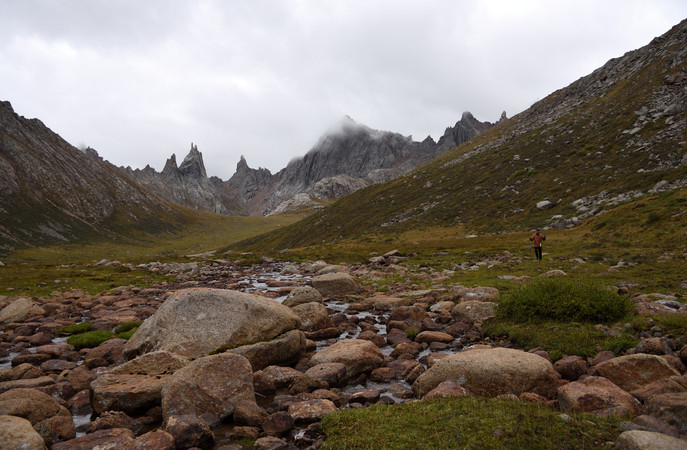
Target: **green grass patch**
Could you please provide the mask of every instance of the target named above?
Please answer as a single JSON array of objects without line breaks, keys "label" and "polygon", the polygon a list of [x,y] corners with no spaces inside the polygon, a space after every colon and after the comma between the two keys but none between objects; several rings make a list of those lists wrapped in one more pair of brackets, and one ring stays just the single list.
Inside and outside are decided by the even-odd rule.
[{"label": "green grass patch", "polygon": [[561,413],[527,402],[471,397],[412,402],[393,406],[378,405],[358,410],[349,410],[327,415],[323,418],[322,427],[327,436],[322,449],[374,449],[419,448],[452,449],[477,448],[484,449],[527,448],[588,449],[612,446],[620,433],[619,418],[598,417],[587,414],[571,414],[568,421],[562,420]]},{"label": "green grass patch", "polygon": [[67,344],[73,345],[77,349],[88,348],[92,348],[96,347],[107,340],[112,339],[116,336],[111,331],[103,330],[94,330],[70,336],[67,340]]},{"label": "green grass patch", "polygon": [[500,299],[497,317],[506,318],[513,322],[523,322],[545,320],[564,322],[575,322],[606,323],[618,320],[631,312],[634,305],[630,299],[618,295],[597,282],[567,279],[560,277],[553,277],[533,280],[523,287],[507,294]]},{"label": "green grass patch", "polygon": [[114,329],[114,333],[118,338],[123,339],[130,339],[137,330],[139,326],[140,326],[142,322],[138,321],[128,322],[121,325]]},{"label": "green grass patch", "polygon": [[92,326],[92,322],[82,322],[84,323],[73,324],[62,327],[56,330],[56,334],[61,335],[74,335],[84,333],[89,331]]},{"label": "green grass patch", "polygon": [[515,345],[528,351],[535,348],[541,348],[549,353],[554,361],[559,359],[564,355],[576,355],[584,357],[594,357],[601,350],[611,350],[617,355],[637,345],[638,341],[633,330],[627,330],[617,331],[613,334],[608,334],[601,328],[591,324],[550,322],[534,322],[516,323],[503,319],[496,318],[483,323],[482,332],[493,340],[507,340]]}]

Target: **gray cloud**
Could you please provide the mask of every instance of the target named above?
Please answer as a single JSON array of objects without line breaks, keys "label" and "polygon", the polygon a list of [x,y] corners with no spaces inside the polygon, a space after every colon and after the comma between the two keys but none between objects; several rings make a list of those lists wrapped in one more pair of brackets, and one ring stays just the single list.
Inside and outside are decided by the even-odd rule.
[{"label": "gray cloud", "polygon": [[687,4],[682,1],[489,1],[381,1],[153,0],[60,0],[0,0],[0,99],[11,101],[18,114],[39,118],[74,145],[91,145],[114,164],[141,167],[149,164],[160,171],[171,152],[183,158],[193,141],[203,153],[208,173],[229,179],[242,153],[251,166],[280,170],[294,157],[305,154],[322,134],[345,114],[372,128],[395,131],[421,139],[430,134],[436,139],[468,109],[480,120],[496,121],[504,109],[512,116],[555,90],[594,70],[611,58],[644,45],[687,16]]}]

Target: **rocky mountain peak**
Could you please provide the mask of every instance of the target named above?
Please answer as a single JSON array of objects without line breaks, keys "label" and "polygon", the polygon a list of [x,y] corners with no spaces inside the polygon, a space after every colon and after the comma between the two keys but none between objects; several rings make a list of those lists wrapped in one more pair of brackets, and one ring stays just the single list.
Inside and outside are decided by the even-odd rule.
[{"label": "rocky mountain peak", "polygon": [[168,175],[172,173],[177,173],[178,169],[175,154],[173,153],[170,158],[168,158],[164,167],[162,171],[162,174]]},{"label": "rocky mountain peak", "polygon": [[191,176],[197,178],[207,178],[206,170],[203,162],[202,155],[192,142],[190,151],[183,161],[178,170],[182,176]]}]

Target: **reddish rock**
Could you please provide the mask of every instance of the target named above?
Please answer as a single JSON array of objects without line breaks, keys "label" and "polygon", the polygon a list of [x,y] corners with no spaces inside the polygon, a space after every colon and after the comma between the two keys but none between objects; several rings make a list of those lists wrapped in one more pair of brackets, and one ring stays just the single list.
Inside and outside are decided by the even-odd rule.
[{"label": "reddish rock", "polygon": [[587,374],[589,366],[586,360],[578,356],[567,356],[554,363],[554,369],[560,374],[563,379],[571,381],[575,381],[580,378],[583,374]]},{"label": "reddish rock", "polygon": [[77,367],[77,364],[73,362],[56,359],[51,359],[41,364],[40,368],[43,372],[48,373],[54,373],[58,374],[66,370],[71,370]]},{"label": "reddish rock", "polygon": [[415,337],[415,342],[421,343],[425,342],[427,343],[438,342],[445,343],[449,343],[453,342],[455,338],[450,334],[437,331],[423,331]]},{"label": "reddish rock", "polygon": [[620,434],[613,449],[618,450],[656,449],[667,450],[681,450],[686,449],[685,440],[659,433],[640,430],[630,430]]},{"label": "reddish rock", "polygon": [[635,348],[635,353],[643,353],[657,355],[673,355],[673,351],[668,344],[663,338],[652,337],[652,338],[642,338]]},{"label": "reddish rock", "polygon": [[35,424],[51,417],[59,415],[68,417],[72,417],[67,409],[60,405],[57,401],[47,394],[31,389],[18,388],[0,394],[0,415],[11,415],[25,418],[35,425]]},{"label": "reddish rock", "polygon": [[289,388],[289,394],[296,395],[304,393],[308,393],[318,389],[325,389],[329,388],[329,384],[319,378],[311,377],[304,374],[300,374],[302,375],[295,379]]},{"label": "reddish rock", "polygon": [[97,448],[108,449],[129,449],[133,447],[135,440],[134,433],[128,429],[110,429],[108,430],[102,430],[82,436],[78,438],[58,443],[52,446],[52,450],[92,450]]},{"label": "reddish rock", "polygon": [[324,363],[318,364],[308,369],[305,374],[310,377],[319,379],[325,382],[332,387],[345,385],[347,378],[347,372],[346,365],[342,363],[333,362],[331,363]]},{"label": "reddish rock", "polygon": [[71,417],[58,415],[34,424],[34,428],[43,438],[47,446],[51,446],[56,443],[73,439],[76,437],[76,433],[74,423]]},{"label": "reddish rock", "polygon": [[136,439],[133,446],[133,450],[171,450],[175,449],[175,444],[173,436],[168,432],[161,430],[157,430],[146,433]]},{"label": "reddish rock", "polygon": [[162,404],[163,414],[165,418],[175,415],[198,414],[211,413],[221,420],[233,414],[236,402],[242,399],[255,400],[253,388],[253,372],[250,364],[245,357],[229,353],[224,353],[198,359],[174,373],[162,389]]},{"label": "reddish rock", "polygon": [[642,405],[635,398],[605,378],[590,376],[582,380],[567,384],[559,388],[558,395],[561,410],[568,412],[592,412],[599,415],[629,416],[633,417],[639,414]]},{"label": "reddish rock", "polygon": [[129,429],[135,433],[136,433],[142,428],[142,424],[121,411],[107,411],[93,421],[86,425],[84,429],[88,434],[102,429],[125,428]]},{"label": "reddish rock", "polygon": [[300,402],[296,402],[290,405],[287,412],[292,416],[297,423],[308,423],[321,420],[324,415],[338,410],[334,404],[334,403],[326,399],[316,399]]},{"label": "reddish rock", "polygon": [[25,363],[8,369],[4,369],[0,370],[0,382],[24,379],[40,378],[46,374],[42,370],[35,366],[31,364]]},{"label": "reddish rock", "polygon": [[683,376],[673,376],[655,381],[638,389],[631,392],[632,395],[641,401],[644,402],[652,396],[660,394],[671,393],[676,393],[687,392],[687,379]]},{"label": "reddish rock", "polygon": [[346,365],[349,378],[354,378],[363,373],[368,372],[380,367],[384,364],[384,356],[376,345],[368,341],[356,339],[352,339],[339,342],[318,352],[310,360],[309,364],[312,368],[318,364],[336,362],[341,363]]},{"label": "reddish rock", "polygon": [[395,379],[396,375],[394,370],[388,367],[382,367],[372,371],[370,375],[370,380],[374,382],[387,383],[394,379]]},{"label": "reddish rock", "polygon": [[75,391],[80,391],[91,388],[90,387],[91,382],[95,379],[95,375],[93,373],[87,366],[81,365],[71,370],[65,374],[61,374],[59,379],[65,379],[69,381]]},{"label": "reddish rock", "polygon": [[30,422],[24,418],[8,415],[0,415],[0,440],[3,448],[11,449],[34,450],[45,450],[46,446],[42,436],[35,430]]},{"label": "reddish rock", "polygon": [[258,439],[254,442],[253,446],[255,450],[277,450],[288,449],[289,447],[288,443],[281,439],[270,436],[262,437]]},{"label": "reddish rock", "polygon": [[665,359],[657,355],[639,354],[634,354],[615,358],[594,366],[599,375],[606,378],[624,390],[628,392],[638,389],[652,382],[675,375],[679,375],[678,371],[671,367]]},{"label": "reddish rock", "polygon": [[47,376],[43,376],[38,378],[24,379],[8,381],[0,383],[0,393],[6,392],[15,389],[32,389],[51,385],[55,382],[51,377]]},{"label": "reddish rock", "polygon": [[256,427],[242,426],[235,426],[232,431],[231,436],[233,438],[239,439],[244,438],[257,439],[260,435],[260,429]]},{"label": "reddish rock", "polygon": [[102,358],[110,364],[115,364],[124,362],[124,359],[122,355],[123,346],[128,342],[124,339],[110,339],[100,344],[99,346],[92,349],[88,352],[85,358],[85,360]]},{"label": "reddish rock", "polygon": [[210,447],[214,441],[214,437],[209,427],[204,421],[194,414],[186,414],[184,415],[172,415],[168,416],[163,424],[162,429],[172,435],[177,449],[185,449],[193,447],[202,447],[200,448]]},{"label": "reddish rock", "polygon": [[427,312],[422,308],[418,306],[412,305],[414,306],[401,306],[393,310],[389,318],[389,321],[398,321],[402,322],[408,319],[412,319],[418,322],[422,322],[424,319],[429,317]]},{"label": "reddish rock", "polygon": [[70,398],[67,402],[67,407],[70,411],[72,415],[84,415],[91,414],[93,410],[92,409],[90,401],[90,390],[82,390]]},{"label": "reddish rock", "polygon": [[241,399],[236,403],[233,415],[233,422],[238,425],[246,425],[254,427],[259,427],[268,414],[266,410],[255,403],[257,402],[247,399]]},{"label": "reddish rock", "polygon": [[687,433],[687,392],[681,392],[677,393],[667,393],[655,395],[648,398],[645,402],[642,409],[643,414],[654,416],[675,427],[682,434]]},{"label": "reddish rock", "polygon": [[354,392],[349,401],[349,403],[359,403],[363,404],[368,403],[374,403],[380,398],[381,392],[379,389],[372,388]]},{"label": "reddish rock", "polygon": [[287,387],[291,385],[293,381],[302,375],[302,372],[289,367],[273,366],[269,366],[261,370],[254,372],[253,376],[255,384],[261,386],[271,386],[272,390]]},{"label": "reddish rock", "polygon": [[380,348],[386,346],[387,342],[385,338],[376,332],[371,330],[367,330],[360,333],[357,339],[361,339],[370,341]]},{"label": "reddish rock", "polygon": [[398,328],[392,328],[388,330],[387,339],[386,338],[388,345],[396,346],[401,343],[410,343],[411,339],[407,336],[405,332]]},{"label": "reddish rock", "polygon": [[423,347],[420,343],[414,342],[409,342],[407,343],[399,343],[390,354],[391,357],[396,358],[400,357],[401,355],[408,354],[412,355],[412,359],[416,358],[423,349]]},{"label": "reddish rock", "polygon": [[285,434],[294,428],[295,420],[290,414],[284,411],[279,411],[268,416],[262,421],[261,426],[266,434],[272,436],[280,436]]},{"label": "reddish rock", "polygon": [[439,398],[454,397],[473,396],[470,392],[458,383],[452,380],[448,380],[441,383],[435,388],[428,393],[424,398],[426,399]]}]

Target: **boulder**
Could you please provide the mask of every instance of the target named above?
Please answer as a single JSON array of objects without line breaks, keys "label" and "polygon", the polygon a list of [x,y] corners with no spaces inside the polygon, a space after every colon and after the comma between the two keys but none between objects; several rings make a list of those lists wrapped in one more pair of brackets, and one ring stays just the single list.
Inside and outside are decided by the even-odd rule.
[{"label": "boulder", "polygon": [[304,373],[310,377],[319,379],[327,383],[332,387],[345,385],[347,378],[347,369],[346,365],[342,363],[333,362],[331,363],[321,363],[309,368],[309,369]]},{"label": "boulder", "polygon": [[172,416],[194,414],[200,416],[204,414],[211,414],[221,421],[233,413],[237,401],[246,399],[255,402],[253,386],[253,372],[249,362],[245,357],[230,353],[225,353],[217,355],[203,357],[175,372],[162,389],[162,405],[163,415],[165,419]]},{"label": "boulder", "polygon": [[333,327],[333,325],[326,308],[322,303],[311,302],[309,303],[303,303],[292,307],[293,312],[300,318],[301,322],[300,330],[304,331],[311,332]]},{"label": "boulder", "polygon": [[448,380],[441,383],[435,388],[425,395],[424,399],[440,398],[469,396],[473,395],[470,392],[457,382],[452,380]]},{"label": "boulder", "polygon": [[33,389],[28,389],[18,388],[0,394],[0,415],[9,415],[22,417],[30,421],[34,425],[44,420],[57,415],[71,417],[69,411],[55,400],[51,396]]},{"label": "boulder", "polygon": [[601,376],[608,379],[625,391],[629,392],[640,388],[655,381],[676,375],[681,375],[665,359],[658,355],[640,354],[626,355],[611,359],[595,366],[597,373]]},{"label": "boulder", "polygon": [[42,437],[33,427],[30,421],[20,417],[8,415],[0,415],[0,440],[3,448],[11,449],[34,450],[45,450],[46,446]]},{"label": "boulder", "polygon": [[316,276],[311,281],[312,286],[323,296],[328,297],[334,297],[350,295],[358,293],[360,290],[360,286],[357,280],[349,274],[345,272],[334,272]]},{"label": "boulder", "polygon": [[102,343],[98,346],[89,350],[85,357],[85,361],[99,359],[103,359],[108,364],[117,364],[123,362],[124,358],[122,353],[125,345],[128,342],[124,339],[111,339]]},{"label": "boulder", "polygon": [[316,289],[310,286],[302,286],[294,289],[289,293],[287,298],[281,303],[286,306],[293,307],[297,305],[314,302],[321,303],[323,299],[322,294]]},{"label": "boulder", "polygon": [[57,415],[44,420],[35,424],[34,428],[42,437],[47,446],[51,446],[58,442],[74,439],[76,436],[75,426],[72,417]]},{"label": "boulder", "polygon": [[194,414],[187,414],[183,415],[174,415],[167,418],[163,423],[162,430],[170,434],[173,438],[177,449],[200,448],[207,448],[211,447],[214,441],[214,437],[210,428],[204,421]]},{"label": "boulder", "polygon": [[681,392],[679,393],[667,393],[650,396],[645,402],[642,409],[642,414],[654,416],[675,427],[683,436],[687,431],[687,392]]},{"label": "boulder", "polygon": [[175,450],[175,444],[173,436],[167,432],[162,430],[156,430],[144,434],[137,438],[133,446],[133,450]]},{"label": "boulder", "polygon": [[505,348],[484,348],[461,352],[436,361],[433,366],[415,380],[413,384],[413,390],[418,398],[422,398],[442,382],[449,380],[454,380],[474,394],[483,396],[494,397],[504,394],[513,394],[518,395],[524,392],[534,392],[548,398],[553,397],[557,391],[558,383],[552,364],[540,356],[518,350]]},{"label": "boulder", "polygon": [[266,437],[261,437],[255,440],[253,447],[256,450],[285,450],[290,448],[288,443],[284,440],[273,436],[264,436]]},{"label": "boulder", "polygon": [[415,342],[420,343],[429,343],[436,342],[445,343],[449,343],[453,342],[455,338],[449,334],[437,331],[424,331],[415,336]]},{"label": "boulder", "polygon": [[592,412],[599,415],[609,415],[634,417],[640,413],[641,405],[637,399],[608,380],[601,377],[589,376],[580,381],[571,382],[562,386],[558,389],[558,396],[561,409],[566,412]]},{"label": "boulder", "polygon": [[52,446],[52,450],[78,450],[109,449],[126,449],[133,448],[135,440],[135,435],[131,430],[124,428],[117,428],[113,429],[100,430],[93,433],[87,434],[68,441],[60,442]]},{"label": "boulder", "polygon": [[338,342],[316,353],[309,361],[309,366],[313,367],[323,363],[341,363],[345,365],[347,370],[347,374],[350,379],[355,378],[362,373],[374,370],[384,364],[384,356],[377,346],[373,343],[369,341],[356,339],[351,339]]},{"label": "boulder", "polygon": [[189,360],[181,356],[165,351],[159,351],[142,355],[117,367],[111,371],[102,375],[92,382],[90,386],[93,409],[98,414],[111,410],[122,411],[128,414],[138,414],[150,408],[160,404],[162,388],[170,376],[176,371],[189,364]]},{"label": "boulder", "polygon": [[285,434],[293,429],[295,424],[295,420],[290,414],[285,411],[278,411],[268,416],[262,421],[261,426],[267,435],[274,436],[280,436]]},{"label": "boulder", "polygon": [[290,367],[270,366],[253,373],[254,386],[261,386],[268,387],[269,392],[274,390],[290,386],[297,378],[303,375],[303,373]]},{"label": "boulder", "polygon": [[338,411],[338,410],[332,401],[327,399],[315,399],[305,401],[292,403],[288,409],[288,414],[292,416],[296,423],[307,423],[320,421],[324,416],[326,414]]},{"label": "boulder", "polygon": [[481,322],[494,317],[497,304],[495,303],[485,301],[469,300],[456,304],[452,311],[452,316],[456,321]]},{"label": "boulder", "polygon": [[683,450],[687,447],[687,443],[685,440],[664,434],[649,431],[631,430],[620,434],[616,441],[614,449],[619,450]]},{"label": "boulder", "polygon": [[45,315],[45,310],[40,305],[27,298],[20,298],[15,300],[0,311],[0,323],[22,322],[32,317]]},{"label": "boulder", "polygon": [[193,359],[204,356],[221,347],[234,347],[268,341],[288,331],[299,328],[300,322],[299,318],[287,307],[267,298],[234,291],[202,288],[179,290],[164,302],[154,314],[143,322],[124,348],[124,355],[129,359],[137,355],[158,350],[166,350]]},{"label": "boulder", "polygon": [[640,401],[644,402],[649,398],[655,395],[669,393],[674,393],[687,392],[687,379],[683,376],[671,376],[671,377],[658,380],[646,385],[639,389],[632,391],[631,394]]},{"label": "boulder", "polygon": [[582,375],[587,373],[589,365],[585,359],[579,356],[567,356],[554,363],[554,369],[560,374],[563,379],[571,381],[576,381]]},{"label": "boulder", "polygon": [[253,344],[240,346],[226,351],[228,353],[232,353],[244,356],[249,360],[253,370],[259,370],[271,365],[288,364],[297,361],[305,351],[307,343],[305,336],[300,330],[291,330],[267,342],[261,342]]}]

